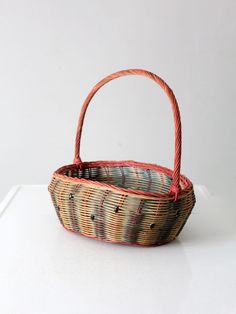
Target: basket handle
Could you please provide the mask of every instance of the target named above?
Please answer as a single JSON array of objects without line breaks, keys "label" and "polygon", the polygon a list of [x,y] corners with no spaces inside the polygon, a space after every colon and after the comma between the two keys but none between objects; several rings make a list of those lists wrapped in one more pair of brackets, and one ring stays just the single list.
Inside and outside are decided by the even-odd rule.
[{"label": "basket handle", "polygon": [[180,179],[181,155],[181,121],[179,109],[177,101],[173,92],[170,88],[165,81],[155,74],[145,70],[139,69],[129,69],[116,72],[106,77],[97,83],[92,89],[85,100],[83,105],[81,111],[78,123],[75,145],[75,151],[74,164],[78,164],[82,162],[80,156],[80,146],[82,130],[84,120],[87,109],[90,102],[93,97],[100,88],[107,83],[112,80],[123,76],[130,75],[140,75],[145,76],[154,81],[164,90],[168,97],[170,101],[172,108],[174,120],[175,132],[175,151],[173,177],[172,183],[170,188],[170,192],[175,195],[175,200],[177,200],[180,189],[179,183]]}]

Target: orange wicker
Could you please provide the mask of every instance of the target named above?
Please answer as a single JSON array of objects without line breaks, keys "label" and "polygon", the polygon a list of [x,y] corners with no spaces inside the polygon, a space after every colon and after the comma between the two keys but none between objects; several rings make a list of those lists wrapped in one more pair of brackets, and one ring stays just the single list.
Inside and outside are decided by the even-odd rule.
[{"label": "orange wicker", "polygon": [[[87,97],[82,108],[78,124],[76,139],[74,163],[63,167],[54,172],[49,189],[56,212],[62,225],[67,229],[89,237],[111,242],[147,246],[167,243],[175,239],[179,234],[187,220],[195,203],[195,199],[192,182],[180,173],[181,157],[181,123],[179,109],[175,96],[167,84],[158,76],[148,71],[137,69],[118,71],[106,77],[95,85]],[[82,162],[80,156],[80,142],[84,118],[89,104],[94,95],[103,85],[112,80],[125,75],[143,75],[157,83],[166,93],[171,103],[175,126],[175,147],[174,170],[151,164],[129,161],[106,161]]]}]

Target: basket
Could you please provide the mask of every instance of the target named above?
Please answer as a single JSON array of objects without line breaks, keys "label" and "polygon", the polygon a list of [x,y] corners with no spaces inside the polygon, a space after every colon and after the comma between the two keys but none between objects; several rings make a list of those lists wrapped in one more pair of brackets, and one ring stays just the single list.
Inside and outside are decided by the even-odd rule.
[{"label": "basket", "polygon": [[[93,238],[116,243],[148,246],[165,244],[173,240],[179,235],[189,216],[195,203],[195,199],[192,182],[180,173],[181,155],[181,123],[179,109],[175,96],[167,84],[158,76],[150,72],[139,69],[131,69],[117,72],[106,77],[95,85],[85,100],[81,111],[77,130],[74,163],[60,168],[54,172],[49,188],[52,200],[58,217],[62,225],[69,230]],[[171,104],[174,118],[175,132],[175,148],[174,171],[154,164],[131,161],[106,161],[82,162],[80,156],[80,145],[83,122],[89,103],[97,91],[105,84],[112,80],[127,75],[143,75],[157,83],[166,92]]]}]

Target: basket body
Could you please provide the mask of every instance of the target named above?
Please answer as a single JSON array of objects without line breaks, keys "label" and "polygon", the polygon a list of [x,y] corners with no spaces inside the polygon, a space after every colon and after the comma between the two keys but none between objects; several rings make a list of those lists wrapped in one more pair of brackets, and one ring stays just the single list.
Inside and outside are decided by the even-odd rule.
[{"label": "basket body", "polygon": [[[106,77],[95,85],[85,100],[81,110],[76,135],[74,164],[63,167],[54,172],[49,189],[56,212],[61,223],[68,230],[90,237],[116,243],[139,245],[147,246],[167,243],[175,239],[181,231],[189,216],[195,203],[195,199],[192,182],[180,173],[181,159],[181,122],[178,104],[173,92],[163,79],[148,71],[137,69],[118,71]],[[159,85],[167,95],[170,101],[174,118],[175,136],[175,146],[174,169],[172,170],[152,164],[148,164],[131,161],[110,161],[82,162],[80,155],[80,146],[83,123],[88,106],[92,98],[101,87],[112,80],[127,75],[141,75],[147,77]]]},{"label": "basket body", "polygon": [[[168,190],[171,183],[172,170],[150,164],[145,164],[129,161],[127,162],[92,162],[66,166],[61,168],[54,173],[49,189],[59,220],[66,229],[80,233],[86,236],[103,240],[110,242],[149,246],[154,245],[160,245],[172,241],[178,236],[191,212],[195,202],[193,187],[190,181],[182,175],[180,179],[181,191],[178,200],[174,202],[174,196],[169,195]],[[161,196],[155,196],[159,192]]]}]

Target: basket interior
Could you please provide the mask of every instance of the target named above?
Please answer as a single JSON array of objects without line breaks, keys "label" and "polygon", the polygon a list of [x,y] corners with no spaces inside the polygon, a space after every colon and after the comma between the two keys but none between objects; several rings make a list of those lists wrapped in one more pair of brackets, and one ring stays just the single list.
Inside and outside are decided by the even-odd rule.
[{"label": "basket interior", "polygon": [[[101,167],[97,166],[92,167],[88,166],[81,169],[64,169],[63,174],[70,177],[79,178],[83,178],[89,180],[96,181],[104,183],[113,185],[119,187],[132,190],[139,190],[147,192],[151,192],[163,194],[169,192],[171,183],[172,183],[172,178],[164,173],[151,169],[146,169],[137,167],[125,166],[105,166]],[[180,182],[181,188],[185,188],[182,182]]]}]

